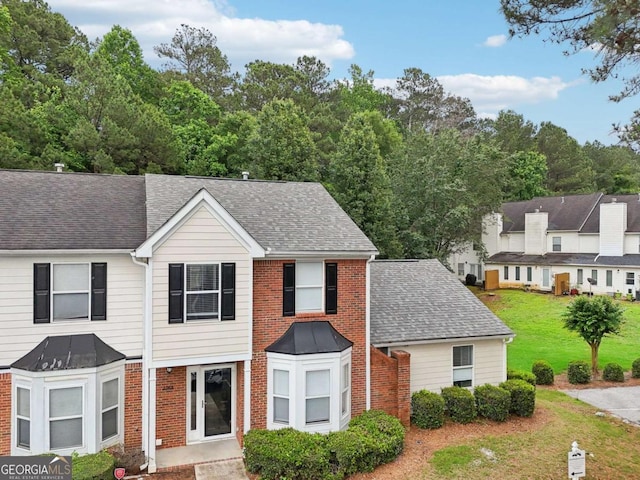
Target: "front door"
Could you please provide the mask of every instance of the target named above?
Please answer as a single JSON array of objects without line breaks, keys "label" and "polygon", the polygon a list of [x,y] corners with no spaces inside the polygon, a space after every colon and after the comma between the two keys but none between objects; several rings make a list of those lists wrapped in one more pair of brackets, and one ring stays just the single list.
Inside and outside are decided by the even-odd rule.
[{"label": "front door", "polygon": [[231,365],[213,365],[205,366],[189,367],[187,373],[188,386],[187,391],[187,417],[188,443],[195,443],[207,440],[230,437],[234,434],[235,416],[235,367]]}]

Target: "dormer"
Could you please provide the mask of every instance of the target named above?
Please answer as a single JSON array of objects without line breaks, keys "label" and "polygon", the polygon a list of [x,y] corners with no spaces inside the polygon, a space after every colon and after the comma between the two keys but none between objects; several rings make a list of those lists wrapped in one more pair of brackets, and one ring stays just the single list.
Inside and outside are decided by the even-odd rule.
[{"label": "dormer", "polygon": [[599,230],[600,246],[599,250],[601,256],[622,256],[624,253],[624,235],[627,229],[627,204],[623,202],[618,203],[617,199],[613,198],[611,203],[602,203],[600,206],[600,221]]},{"label": "dormer", "polygon": [[525,247],[524,254],[529,255],[543,255],[547,253],[547,248],[546,235],[548,227],[548,212],[540,212],[538,208],[534,212],[525,214]]}]

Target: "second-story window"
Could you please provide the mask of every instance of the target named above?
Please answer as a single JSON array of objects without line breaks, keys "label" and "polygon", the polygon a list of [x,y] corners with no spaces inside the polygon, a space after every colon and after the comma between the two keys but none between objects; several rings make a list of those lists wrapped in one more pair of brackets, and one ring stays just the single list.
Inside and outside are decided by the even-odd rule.
[{"label": "second-story window", "polygon": [[53,320],[89,319],[90,292],[90,268],[89,264],[53,264],[52,285]]},{"label": "second-story window", "polygon": [[557,236],[556,237],[552,237],[552,251],[555,252],[561,252],[561,237]]},{"label": "second-story window", "polygon": [[219,315],[219,264],[188,264],[186,267],[186,320],[212,319],[217,319]]},{"label": "second-story window", "polygon": [[322,311],[323,268],[323,262],[298,262],[296,265],[296,291],[295,295],[296,301],[296,312],[315,312]]},{"label": "second-story window", "polygon": [[297,262],[295,263],[284,263],[283,268],[283,316],[293,316],[298,313],[317,312],[323,312],[327,314],[337,314],[337,263],[321,262]]}]

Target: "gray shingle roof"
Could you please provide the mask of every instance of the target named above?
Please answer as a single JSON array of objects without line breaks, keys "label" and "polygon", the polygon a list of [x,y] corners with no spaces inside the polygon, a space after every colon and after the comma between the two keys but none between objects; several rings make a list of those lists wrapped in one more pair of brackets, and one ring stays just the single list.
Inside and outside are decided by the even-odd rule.
[{"label": "gray shingle roof", "polygon": [[144,178],[135,176],[0,170],[0,250],[75,249],[133,249],[145,240],[145,195]]},{"label": "gray shingle roof", "polygon": [[392,343],[411,343],[429,340],[438,340],[492,336],[510,336],[514,333],[499,320],[486,306],[437,260],[384,260],[371,262],[371,342],[375,345],[382,345]]},{"label": "gray shingle roof", "polygon": [[322,185],[317,183],[260,181],[155,175],[146,175],[147,195],[147,231],[149,236],[165,223],[185,203],[204,187],[248,232],[264,249],[270,248],[272,253],[285,252],[329,252],[344,251],[365,253],[376,251],[375,247],[330,195]]},{"label": "gray shingle roof", "polygon": [[627,203],[627,232],[640,232],[640,195],[604,195],[600,200],[597,207],[587,221],[582,231],[584,233],[599,233],[600,211],[599,205],[603,203],[612,203],[615,198],[617,203]]},{"label": "gray shingle roof", "polygon": [[488,268],[493,264],[537,265],[566,265],[592,267],[601,266],[611,266],[616,267],[623,266],[636,267],[640,266],[640,254],[626,254],[622,256],[601,256],[597,254],[579,253],[548,253],[545,255],[528,255],[518,252],[501,252],[491,256],[485,263]]},{"label": "gray shingle roof", "polygon": [[579,231],[591,213],[598,210],[596,207],[602,193],[596,193],[585,195],[573,195],[553,197],[537,197],[527,201],[509,202],[502,205],[503,213],[503,233],[525,231],[525,213],[532,213],[538,210],[542,212],[548,212],[548,230],[573,231]]},{"label": "gray shingle roof", "polygon": [[376,248],[319,183],[252,181],[158,175],[135,176],[0,170],[0,250],[69,249],[136,249],[200,190],[204,187],[264,249],[270,248],[272,252],[345,252],[368,254],[376,252]]}]

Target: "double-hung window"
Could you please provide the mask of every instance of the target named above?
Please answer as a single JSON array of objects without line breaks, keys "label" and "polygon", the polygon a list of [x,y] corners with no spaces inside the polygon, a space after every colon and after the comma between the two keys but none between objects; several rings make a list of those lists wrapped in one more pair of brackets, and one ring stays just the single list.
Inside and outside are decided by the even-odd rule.
[{"label": "double-hung window", "polygon": [[104,441],[109,439],[118,435],[119,431],[119,378],[114,378],[102,383],[101,408],[101,440]]},{"label": "double-hung window", "polygon": [[473,387],[473,345],[466,345],[464,346],[453,346],[453,385],[463,387]]},{"label": "double-hung window", "polygon": [[561,237],[557,236],[553,236],[555,237],[552,237],[552,251],[555,252],[561,252]]},{"label": "double-hung window", "polygon": [[331,379],[330,370],[326,369],[324,370],[310,370],[306,371],[306,385],[305,408],[305,422],[307,425],[321,422],[329,422],[330,418],[330,401]]},{"label": "double-hung window", "polygon": [[235,263],[178,264],[169,264],[169,323],[183,323],[187,321],[215,319],[226,320],[235,320]]},{"label": "double-hung window", "polygon": [[106,320],[107,267],[106,263],[36,263],[34,267],[34,323],[48,323],[52,321],[84,320]]},{"label": "double-hung window", "polygon": [[634,272],[626,272],[626,285],[631,285],[631,286],[635,285],[635,276]]},{"label": "double-hung window", "polygon": [[520,281],[520,268],[521,267],[517,266],[515,268],[515,279],[516,281]]},{"label": "double-hung window", "polygon": [[345,363],[342,365],[341,386],[341,415],[343,416],[347,415],[350,411],[351,384],[351,367],[350,363]]},{"label": "double-hung window", "polygon": [[83,402],[84,398],[83,391],[83,386],[75,386],[64,388],[52,388],[48,390],[49,397],[48,408],[49,446],[52,450],[58,450],[83,446],[84,414]]},{"label": "double-hung window", "polygon": [[464,263],[459,263],[457,264],[458,276],[464,276],[465,269],[464,267]]},{"label": "double-hung window", "polygon": [[612,287],[613,285],[612,277],[613,271],[611,270],[606,270],[606,286],[608,287]]},{"label": "double-hung window", "polygon": [[289,371],[281,369],[273,369],[273,421],[276,423],[289,424]]},{"label": "double-hung window", "polygon": [[509,278],[509,268],[508,266],[504,266],[503,268],[503,272],[504,280],[508,280]]},{"label": "double-hung window", "polygon": [[532,280],[532,267],[527,267],[527,282],[531,282]]},{"label": "double-hung window", "polygon": [[592,283],[593,281],[592,285],[597,285],[598,277],[598,270],[593,269],[591,273]]},{"label": "double-hung window", "polygon": [[16,390],[17,399],[16,400],[16,445],[21,448],[30,449],[31,441],[31,434],[30,436],[31,426],[30,389],[18,386]]},{"label": "double-hung window", "polygon": [[337,314],[337,278],[338,272],[337,263],[323,262],[302,262],[283,264],[283,316],[294,316],[301,313],[323,312],[327,314]]},{"label": "double-hung window", "polygon": [[583,269],[577,269],[577,283],[578,285],[582,285],[584,283],[583,278]]}]

